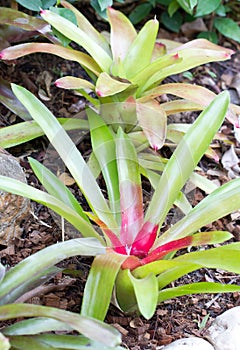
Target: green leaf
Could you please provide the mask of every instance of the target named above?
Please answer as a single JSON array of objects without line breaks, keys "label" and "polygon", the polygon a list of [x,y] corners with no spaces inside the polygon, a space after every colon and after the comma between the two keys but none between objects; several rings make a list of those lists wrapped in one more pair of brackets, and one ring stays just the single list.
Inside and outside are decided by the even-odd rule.
[{"label": "green leaf", "polygon": [[158,303],[160,303],[166,300],[180,296],[187,295],[203,293],[205,294],[208,293],[226,293],[240,291],[240,286],[236,285],[224,285],[220,283],[206,282],[198,282],[200,283],[185,284],[187,285],[171,288],[165,289],[159,292]]},{"label": "green leaf", "polygon": [[204,0],[198,0],[197,2],[197,6],[195,16],[193,17],[202,17],[214,12],[214,10],[215,12],[221,3],[221,0],[210,0],[212,1]]},{"label": "green leaf", "polygon": [[42,4],[42,7],[40,8],[44,9],[48,9],[52,6],[56,4],[57,0],[41,0]]},{"label": "green leaf", "polygon": [[122,255],[114,253],[109,253],[105,255],[100,255],[95,258],[90,270],[87,281],[85,286],[81,310],[81,315],[84,316],[92,317],[99,320],[104,320],[111,300],[112,294],[113,289],[117,274],[123,262],[127,257],[127,256]]},{"label": "green leaf", "polygon": [[[140,72],[131,79],[132,82],[138,85],[139,85],[139,89],[137,97],[139,97],[139,95],[142,95],[142,90],[144,86],[145,88],[145,83],[148,87],[148,82],[151,78],[151,77],[159,74],[159,71],[163,70],[167,67],[172,66],[176,64],[179,64],[181,60],[178,55],[172,54],[167,54],[169,55],[165,55],[161,56],[154,61],[147,67],[141,72]],[[155,79],[153,83],[157,83]]]},{"label": "green leaf", "polygon": [[54,331],[72,331],[72,329],[68,324],[63,321],[58,321],[50,318],[44,317],[36,317],[38,318],[33,318],[29,320],[29,319],[17,322],[11,325],[6,327],[1,330],[4,334],[10,336],[15,335],[13,336],[20,335],[34,335],[40,333]]},{"label": "green leaf", "polygon": [[168,13],[171,18],[176,12],[179,8],[180,6],[178,2],[176,1],[178,0],[175,0],[171,1],[171,2],[168,7]]},{"label": "green leaf", "polygon": [[61,78],[60,78],[55,81],[55,85],[60,88],[77,90],[84,89],[95,91],[95,86],[87,80],[80,78],[69,76],[65,76]]},{"label": "green leaf", "polygon": [[225,92],[217,96],[214,100],[201,114],[185,135],[165,167],[157,188],[154,193],[146,214],[146,220],[147,220],[153,223],[160,223],[160,227],[167,213],[176,199],[179,192],[191,174],[207,148],[224,119],[229,103],[229,96],[227,92]]},{"label": "green leaf", "polygon": [[102,1],[100,0],[90,0],[90,4],[99,16],[103,18],[105,20],[107,20],[107,13],[106,9],[103,9],[102,11],[99,1]]},{"label": "green leaf", "polygon": [[158,30],[159,25],[158,21],[155,19],[147,22],[140,31],[135,39],[129,48],[125,58],[123,62],[125,73],[126,71],[126,78],[132,80],[130,79],[140,71],[150,64]]},{"label": "green leaf", "polygon": [[83,14],[79,11],[71,4],[67,1],[61,0],[61,5],[66,8],[70,9],[75,15],[77,20],[78,26],[81,30],[85,32],[87,35],[91,37],[93,41],[94,41],[101,47],[110,55],[110,50],[109,45],[107,41],[104,36],[99,33],[92,25]]},{"label": "green leaf", "polygon": [[193,11],[193,9],[197,4],[199,0],[177,0],[177,1],[182,8],[188,13],[191,15],[192,15]]},{"label": "green leaf", "polygon": [[158,284],[156,276],[154,274],[150,274],[146,277],[142,279],[138,279],[131,275],[129,271],[130,278],[132,282],[137,301],[138,306],[141,313],[146,319],[150,319],[153,316],[156,309],[157,304],[158,300]]},{"label": "green leaf", "polygon": [[208,31],[204,31],[206,32],[202,32],[198,34],[197,38],[203,38],[208,40],[216,44],[218,43],[218,35],[214,32]]},{"label": "green leaf", "polygon": [[40,0],[17,0],[17,4],[18,3],[24,7],[30,10],[35,11],[40,11],[42,5],[42,1]]},{"label": "green leaf", "polygon": [[[66,19],[75,25],[77,25],[77,20],[75,15],[72,11],[68,9],[55,7],[51,7],[50,10],[53,12]],[[63,46],[66,47],[70,44],[71,40],[54,28],[52,30],[54,35],[58,38]]]},{"label": "green leaf", "polygon": [[[18,339],[18,346],[21,342],[21,338],[25,338],[27,343],[28,339],[37,341],[38,343],[50,346],[50,349],[59,349],[64,350],[62,349],[75,350],[100,350],[98,349],[105,350],[123,350],[125,349],[119,346],[113,348],[113,347],[106,346],[99,342],[94,341],[82,336],[71,335],[49,334],[41,334],[43,335],[38,335],[30,337],[11,337],[11,341],[13,339],[15,345]],[[31,349],[37,350],[36,347],[31,347]],[[28,349],[25,344],[24,350]]]},{"label": "green leaf", "polygon": [[121,309],[125,312],[131,312],[138,311],[136,296],[134,290],[132,282],[130,276],[131,272],[129,270],[125,269],[120,269],[116,279],[115,286],[115,295],[117,303]]},{"label": "green leaf", "polygon": [[10,340],[11,340],[11,344],[14,349],[23,350],[27,349],[44,350],[53,350],[52,347],[46,344],[40,342],[32,337],[17,336],[13,336]]},{"label": "green leaf", "polygon": [[[13,84],[12,87],[14,92],[17,97],[23,104],[38,123],[44,131],[53,146],[58,152],[68,169],[79,186],[82,192],[86,198],[90,206],[100,219],[102,221],[110,228],[116,228],[116,223],[107,203],[101,191],[85,161],[71,139],[49,110],[32,94],[27,90],[19,86]],[[43,114],[45,117],[41,118]]]},{"label": "green leaf", "polygon": [[110,207],[115,216],[117,222],[119,222],[120,206],[119,202],[120,198],[117,167],[115,148],[115,142],[112,134],[102,119],[101,116],[89,108],[87,112],[90,128],[92,148],[100,167],[107,187],[107,191],[109,198],[110,203]]},{"label": "green leaf", "polygon": [[50,195],[45,192],[41,191],[21,182],[16,180],[13,182],[11,177],[0,176],[0,188],[5,191],[19,195],[36,201],[48,207],[53,210],[58,214],[63,217],[68,221],[78,230],[79,230],[84,237],[94,237],[102,241],[98,233],[94,230],[93,226],[80,216],[75,210],[68,206],[63,202],[53,196]]},{"label": "green leaf", "polygon": [[78,315],[78,314],[63,310],[55,308],[49,307],[30,304],[9,304],[5,306],[0,306],[0,320],[2,321],[15,318],[26,317],[45,317],[54,319],[60,321],[64,320],[70,326],[75,330],[89,338],[97,341],[103,344],[114,347],[121,343],[121,338],[119,333],[112,327],[102,322]]},{"label": "green leaf", "polygon": [[35,174],[48,193],[63,202],[68,206],[74,210],[85,220],[89,223],[90,222],[87,216],[84,212],[81,206],[76,199],[70,190],[64,185],[62,181],[49,170],[44,166],[36,160],[32,158],[28,158],[30,164]]},{"label": "green leaf", "polygon": [[236,41],[236,42],[240,43],[240,30],[239,25],[230,18],[215,18],[214,21],[214,26],[220,33],[226,37]]},{"label": "green leaf", "polygon": [[112,6],[112,2],[114,1],[111,0],[98,0],[99,5],[102,11],[106,9],[107,7]]},{"label": "green leaf", "polygon": [[125,90],[132,85],[129,83],[122,82],[116,79],[111,77],[108,73],[105,72],[100,74],[96,83],[96,92],[99,97],[103,97],[110,96],[114,95]]},{"label": "green leaf", "polygon": [[161,21],[167,29],[168,29],[174,32],[178,33],[182,24],[183,20],[182,15],[178,12],[174,13],[172,17],[165,11],[161,13]]},{"label": "green leaf", "polygon": [[111,58],[102,47],[98,45],[95,41],[82,30],[78,27],[66,19],[52,12],[44,9],[41,13],[42,18],[49,23],[61,33],[84,48],[93,58],[104,71],[108,71],[110,67],[112,62]]},{"label": "green leaf", "polygon": [[[229,59],[233,53],[233,51],[228,49],[223,48],[208,41],[203,39],[196,39],[180,46],[176,49],[172,50],[172,53],[177,53],[171,57],[175,58],[175,64],[170,65],[165,67],[151,76],[143,87],[143,91],[147,89],[158,82],[160,82],[168,76],[186,71],[202,64],[205,64],[209,62],[219,61],[223,61]],[[152,66],[155,66],[157,61],[152,63]],[[151,66],[150,64],[149,70]]]},{"label": "green leaf", "polygon": [[36,276],[39,276],[48,269],[66,258],[79,255],[92,256],[105,253],[105,248],[96,239],[88,238],[81,238],[77,239],[73,239],[50,246],[38,252],[23,260],[7,272],[0,286],[0,303],[1,305],[6,303],[15,301],[21,294],[20,286],[22,286]]},{"label": "green leaf", "polygon": [[173,267],[168,270],[166,270],[158,276],[158,280],[159,288],[161,289],[182,276],[193,271],[203,267],[208,268],[222,269],[228,271],[239,274],[239,266],[238,262],[239,248],[239,243],[233,243],[220,247],[208,250],[203,251],[199,251],[185,254],[172,260],[174,264]]},{"label": "green leaf", "polygon": [[239,209],[240,207],[240,198],[239,193],[240,179],[235,179],[225,184],[218,188],[206,197],[187,214],[184,218],[179,221],[163,234],[159,240],[159,242],[165,242],[170,241],[173,239],[184,237],[195,232],[202,227],[226,215]]},{"label": "green leaf", "polygon": [[[0,147],[5,148],[9,148],[23,143],[44,135],[44,133],[40,126],[39,126],[34,120],[15,124],[6,127],[0,128]],[[67,118],[58,118],[59,123],[62,125],[65,130],[88,130],[89,126],[87,121],[81,119]]]},{"label": "green leaf", "polygon": [[153,7],[151,3],[149,2],[145,2],[135,7],[131,13],[129,14],[129,18],[132,23],[135,24],[139,23],[140,22],[145,18],[147,17],[147,16],[151,11]]}]

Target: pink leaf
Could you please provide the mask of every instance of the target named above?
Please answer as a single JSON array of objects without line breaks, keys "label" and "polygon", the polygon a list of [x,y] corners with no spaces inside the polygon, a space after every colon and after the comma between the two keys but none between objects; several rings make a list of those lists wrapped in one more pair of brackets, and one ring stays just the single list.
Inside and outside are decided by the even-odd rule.
[{"label": "pink leaf", "polygon": [[158,225],[156,225],[150,222],[145,222],[145,223],[142,228],[139,232],[135,239],[131,249],[130,254],[142,258],[146,257],[150,249],[153,245],[155,241],[157,234],[158,229]]}]

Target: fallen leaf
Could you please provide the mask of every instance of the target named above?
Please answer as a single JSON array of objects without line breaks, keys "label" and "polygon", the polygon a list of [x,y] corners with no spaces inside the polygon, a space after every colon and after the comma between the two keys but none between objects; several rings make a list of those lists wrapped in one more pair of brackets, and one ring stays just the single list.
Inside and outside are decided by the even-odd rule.
[{"label": "fallen leaf", "polygon": [[59,176],[57,177],[65,184],[63,185],[69,186],[73,185],[75,182],[75,180],[68,174],[64,172],[65,173],[63,173]]},{"label": "fallen leaf", "polygon": [[240,176],[240,168],[238,164],[239,164],[239,159],[236,153],[235,152],[234,147],[232,144],[231,148],[224,153],[221,161],[223,166],[228,172],[228,176],[231,178],[235,178]]}]

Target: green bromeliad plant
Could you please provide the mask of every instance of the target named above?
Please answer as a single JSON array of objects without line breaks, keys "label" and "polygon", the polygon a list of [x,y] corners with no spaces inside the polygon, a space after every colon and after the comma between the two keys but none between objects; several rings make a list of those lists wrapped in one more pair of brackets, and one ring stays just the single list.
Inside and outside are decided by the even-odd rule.
[{"label": "green bromeliad plant", "polygon": [[[32,187],[0,175],[0,189],[30,198],[47,206],[70,222],[83,236],[83,240],[91,237],[98,240],[99,255],[95,250],[95,257],[85,287],[81,311],[81,315],[103,320],[106,314],[111,301],[125,312],[139,312],[146,318],[151,318],[158,304],[167,299],[185,294],[231,292],[240,290],[240,286],[208,282],[194,283],[171,288],[169,284],[184,275],[200,268],[219,268],[236,273],[240,272],[238,260],[240,247],[240,243],[232,243],[207,249],[195,249],[191,252],[185,252],[184,248],[218,244],[232,238],[230,233],[223,231],[204,232],[200,229],[207,224],[240,208],[240,200],[239,191],[240,179],[233,180],[218,188],[193,208],[185,197],[184,202],[184,216],[163,233],[163,227],[169,211],[184,197],[183,187],[197,165],[223,121],[229,105],[229,98],[227,92],[220,94],[201,114],[182,139],[159,175],[159,158],[151,159],[151,168],[141,167],[136,149],[130,137],[124,131],[120,125],[116,133],[102,120],[93,108],[87,111],[91,137],[92,149],[97,161],[97,174],[104,178],[106,186],[107,200],[98,184],[92,171],[62,126],[52,114],[37,98],[24,88],[13,84],[13,92],[41,128],[59,154],[87,201],[89,209],[83,208],[70,191],[52,172],[34,159],[29,160],[34,172],[48,193],[36,189]],[[146,211],[143,205],[141,175],[148,176],[155,189]],[[80,239],[79,244],[79,254],[82,253]],[[88,255],[92,255],[91,248]]]},{"label": "green bromeliad plant", "polygon": [[[4,60],[11,60],[31,53],[42,52],[57,55],[64,59],[71,60],[79,63],[85,70],[89,76],[88,80],[79,77],[65,76],[59,79],[54,83],[61,88],[75,90],[85,96],[95,107],[104,121],[116,131],[119,125],[128,133],[138,130],[143,130],[139,142],[143,143],[145,138],[152,148],[157,149],[161,148],[167,135],[169,140],[176,142],[176,134],[183,134],[178,125],[171,125],[171,129],[167,127],[167,116],[176,113],[204,109],[213,99],[216,95],[207,89],[196,85],[176,83],[162,83],[165,78],[180,73],[209,62],[228,60],[234,51],[216,45],[204,39],[197,39],[184,44],[157,38],[159,24],[156,18],[148,21],[138,33],[126,16],[122,13],[109,7],[107,13],[110,26],[110,35],[105,36],[97,31],[81,13],[71,4],[63,0],[61,4],[64,8],[53,7],[52,10],[42,10],[41,15],[44,21],[51,25],[55,33],[59,33],[64,37],[83,48],[85,52],[80,51],[69,46],[60,46],[58,36],[54,43],[28,43],[9,47],[1,51],[0,58]],[[228,119],[235,125],[237,121],[236,113],[240,113],[240,107],[231,105],[227,115]],[[165,94],[177,97],[172,101],[160,103],[155,99]],[[23,141],[25,132],[28,133],[26,126],[19,124]],[[73,22],[63,17],[62,13],[66,18],[66,11],[70,12],[74,18]],[[32,123],[30,127],[32,137],[39,136],[38,131],[34,133]],[[90,96],[88,92],[93,92],[95,96]],[[51,41],[55,36],[51,34]]]}]

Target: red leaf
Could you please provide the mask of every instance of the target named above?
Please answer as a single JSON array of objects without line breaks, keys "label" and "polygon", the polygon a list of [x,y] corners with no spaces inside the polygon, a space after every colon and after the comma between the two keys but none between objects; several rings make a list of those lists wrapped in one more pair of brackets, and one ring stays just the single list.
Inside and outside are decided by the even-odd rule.
[{"label": "red leaf", "polygon": [[141,264],[144,265],[154,261],[159,260],[165,256],[167,254],[173,251],[178,250],[184,248],[186,248],[191,245],[193,240],[193,236],[188,236],[183,238],[169,242],[155,249],[146,257],[141,261]]},{"label": "red leaf", "polygon": [[142,258],[146,257],[150,249],[153,245],[155,241],[157,235],[158,225],[154,224],[150,222],[145,222],[145,223],[142,228],[139,232],[135,239],[131,249],[130,254],[136,256],[140,258]]}]

